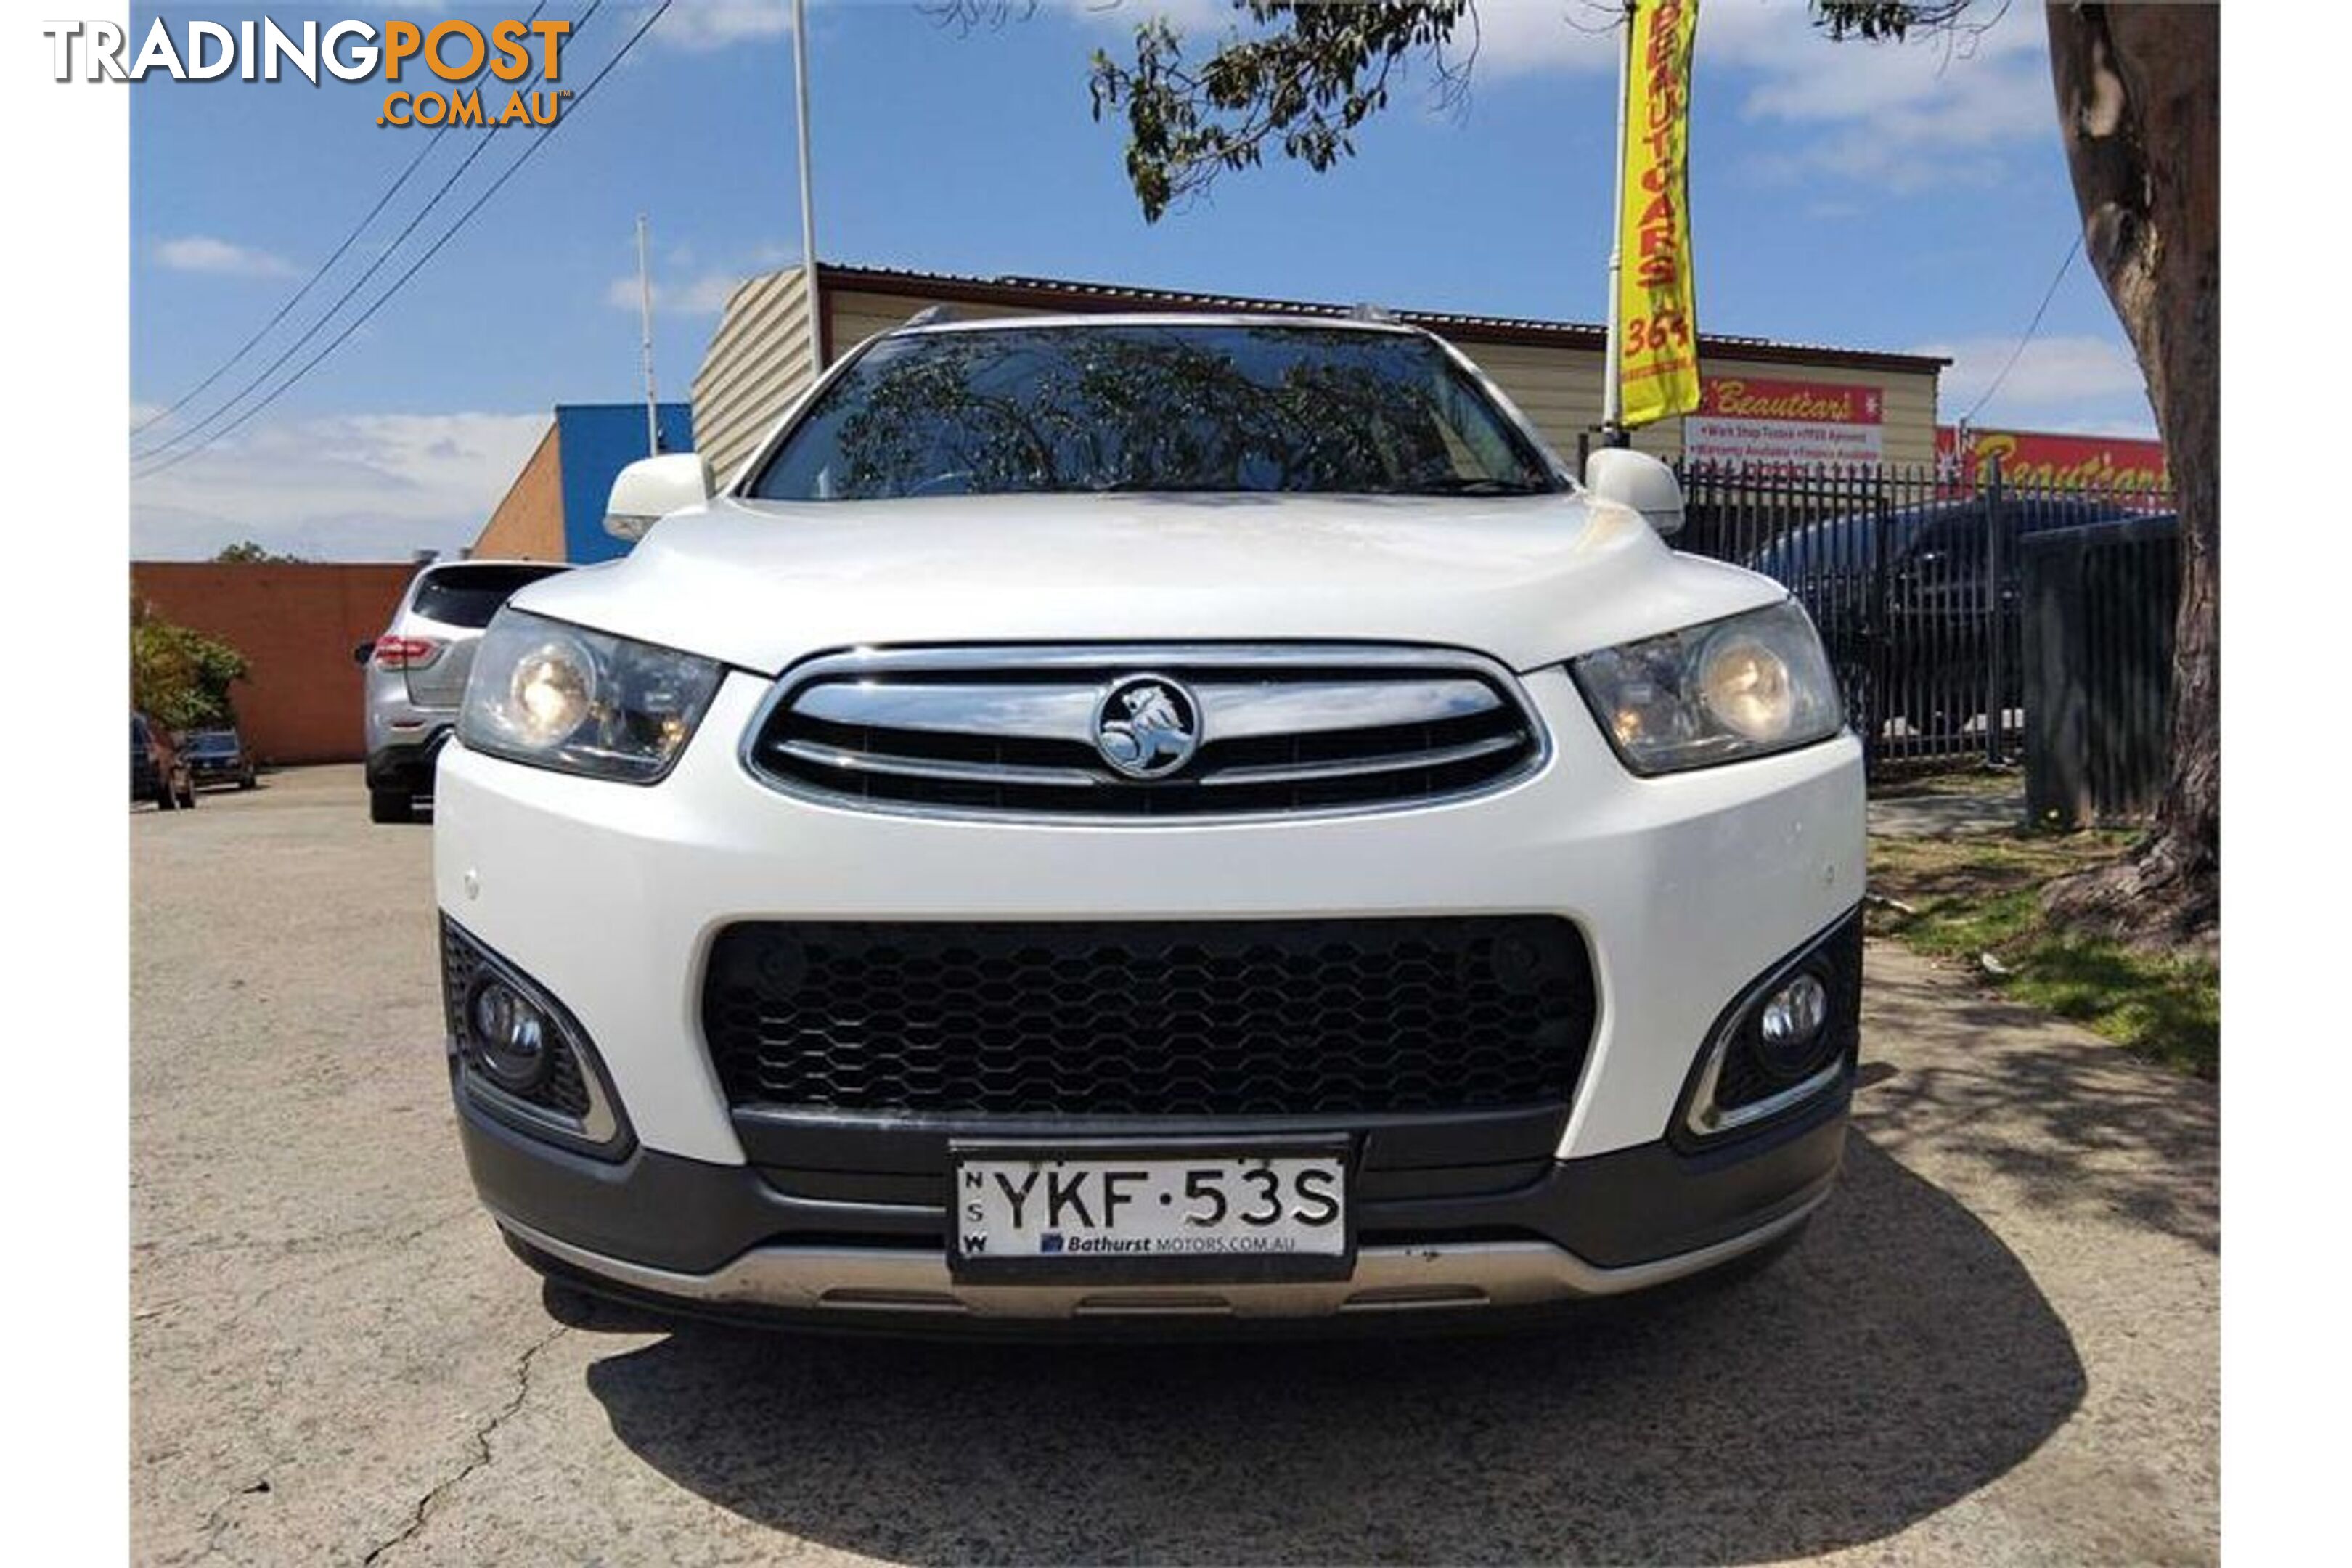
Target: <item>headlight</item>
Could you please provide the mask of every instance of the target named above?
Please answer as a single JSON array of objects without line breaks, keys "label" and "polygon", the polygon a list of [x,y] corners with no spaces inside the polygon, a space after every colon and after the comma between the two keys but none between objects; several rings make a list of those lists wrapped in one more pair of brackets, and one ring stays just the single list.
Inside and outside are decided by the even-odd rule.
[{"label": "headlight", "polygon": [[1629,769],[1645,775],[1691,769],[1790,749],[1833,736],[1843,724],[1843,702],[1818,636],[1801,606],[1791,599],[1766,608],[1590,654],[1571,661],[1570,669],[1586,700]]},{"label": "headlight", "polygon": [[507,609],[499,613],[477,650],[457,727],[458,739],[470,749],[549,768],[642,784],[653,783],[666,773],[689,738],[719,685],[722,668],[715,661]]}]

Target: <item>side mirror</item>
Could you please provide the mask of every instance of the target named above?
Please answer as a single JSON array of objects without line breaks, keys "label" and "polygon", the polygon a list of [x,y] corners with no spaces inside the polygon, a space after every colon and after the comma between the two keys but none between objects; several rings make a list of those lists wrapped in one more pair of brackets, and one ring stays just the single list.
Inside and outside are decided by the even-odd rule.
[{"label": "side mirror", "polygon": [[368,665],[373,657],[375,645],[375,639],[367,639],[355,645],[352,655],[354,664],[363,668]]},{"label": "side mirror", "polygon": [[1603,447],[1589,454],[1584,482],[1588,490],[1599,498],[1624,505],[1641,513],[1659,535],[1669,538],[1683,528],[1685,515],[1684,493],[1670,467],[1654,457],[1625,447]]},{"label": "side mirror", "polygon": [[603,527],[614,538],[633,541],[642,537],[659,519],[674,511],[701,503],[709,498],[713,487],[708,462],[696,453],[656,456],[631,463],[614,479]]}]

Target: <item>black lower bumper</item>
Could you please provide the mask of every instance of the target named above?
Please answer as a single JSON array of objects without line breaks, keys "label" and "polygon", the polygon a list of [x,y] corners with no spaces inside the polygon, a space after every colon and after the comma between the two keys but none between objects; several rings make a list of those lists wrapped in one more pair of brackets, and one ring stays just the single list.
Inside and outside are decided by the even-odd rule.
[{"label": "black lower bumper", "polygon": [[[1412,1287],[1399,1267],[1417,1259],[1449,1269],[1534,1268],[1542,1279],[1419,1276],[1432,1289],[1475,1290],[1498,1301],[1619,1293],[1727,1262],[1794,1226],[1825,1193],[1841,1165],[1858,1046],[1860,932],[1857,910],[1811,939],[1738,992],[1697,1052],[1670,1125],[1650,1143],[1568,1161],[1555,1156],[1570,1111],[1566,1099],[1517,1109],[1279,1116],[1185,1116],[856,1112],[738,1104],[731,1120],[747,1163],[719,1165],[646,1148],[624,1134],[573,1152],[487,1104],[463,1054],[451,1058],[463,1144],[476,1186],[528,1258],[548,1271],[620,1280],[693,1310],[713,1299],[814,1302],[845,1294],[934,1297],[952,1282],[947,1223],[957,1146],[1019,1141],[1046,1147],[1110,1141],[1243,1144],[1307,1135],[1343,1142],[1358,1267],[1342,1287],[1362,1286],[1370,1301]],[[1830,1017],[1803,1058],[1775,1059],[1750,1038],[1769,992],[1809,973],[1825,984]],[[1256,1307],[1322,1310],[1309,1287],[1300,1296]],[[567,1023],[566,1043],[593,1064],[593,1043]],[[1105,1273],[1104,1286],[1157,1285]],[[1040,1308],[1066,1286],[1041,1281]]]},{"label": "black lower bumper", "polygon": [[[1850,1087],[1844,1081],[1786,1118],[1700,1152],[1682,1152],[1664,1141],[1582,1159],[1364,1173],[1354,1194],[1357,1232],[1367,1246],[1487,1241],[1548,1241],[1597,1268],[1614,1268],[1676,1257],[1751,1232],[1809,1205],[1829,1185],[1842,1163]],[[462,1090],[457,1095],[462,1140],[474,1183],[486,1204],[503,1218],[597,1256],[679,1273],[708,1274],[752,1248],[772,1245],[945,1249],[944,1210],[931,1205],[845,1201],[787,1191],[759,1165],[718,1165],[640,1147],[620,1163],[605,1163],[561,1151],[483,1113]],[[1451,1190],[1482,1184],[1465,1170],[1528,1176],[1501,1188]]]}]

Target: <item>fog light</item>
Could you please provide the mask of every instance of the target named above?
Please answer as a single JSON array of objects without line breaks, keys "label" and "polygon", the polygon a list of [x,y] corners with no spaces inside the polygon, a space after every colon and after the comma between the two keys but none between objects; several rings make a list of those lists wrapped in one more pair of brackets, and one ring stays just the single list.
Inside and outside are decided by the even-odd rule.
[{"label": "fog light", "polygon": [[1759,1037],[1768,1060],[1775,1067],[1801,1066],[1801,1054],[1819,1037],[1828,1019],[1829,994],[1822,981],[1811,973],[1801,973],[1768,997],[1759,1019]]},{"label": "fog light", "polygon": [[520,1094],[536,1087],[546,1076],[552,1058],[547,1041],[551,1026],[539,1008],[514,988],[496,978],[487,978],[478,984],[469,998],[467,1010],[471,1059],[498,1087]]}]

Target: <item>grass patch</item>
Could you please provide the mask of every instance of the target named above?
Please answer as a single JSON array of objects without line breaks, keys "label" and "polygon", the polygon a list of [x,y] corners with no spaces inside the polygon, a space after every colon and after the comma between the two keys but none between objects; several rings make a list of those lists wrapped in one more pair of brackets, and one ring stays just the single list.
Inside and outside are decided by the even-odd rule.
[{"label": "grass patch", "polygon": [[[2061,876],[2110,863],[2126,851],[2131,834],[2084,831],[2065,836],[1992,835],[1938,839],[1874,837],[1870,842],[1870,891],[1909,907],[1911,914],[1874,903],[1868,928],[1924,954],[1958,961],[2002,994],[2081,1024],[2144,1057],[2205,1079],[2218,1078],[2219,967],[2209,961],[2144,953],[2116,943],[2082,939],[2052,930],[2042,910],[2041,889]],[[1987,952],[2010,973],[1991,975],[1980,962]]]},{"label": "grass patch", "polygon": [[2021,795],[2023,776],[2018,769],[1943,759],[1918,761],[1894,759],[1875,765],[1868,785],[1871,797],[1887,799],[1928,795],[1959,795],[1987,798]]}]

